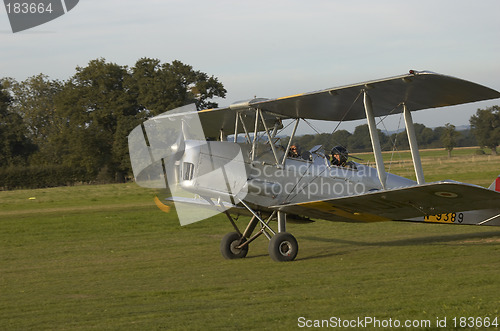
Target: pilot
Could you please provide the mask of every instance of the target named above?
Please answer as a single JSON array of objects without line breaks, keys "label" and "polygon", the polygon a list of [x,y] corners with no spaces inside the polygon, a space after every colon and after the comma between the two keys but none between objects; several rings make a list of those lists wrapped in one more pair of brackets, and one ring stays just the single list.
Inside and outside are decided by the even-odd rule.
[{"label": "pilot", "polygon": [[299,158],[300,157],[297,146],[295,145],[291,145],[290,149],[288,153],[288,157],[297,158]]},{"label": "pilot", "polygon": [[341,167],[357,169],[355,165],[352,161],[348,161],[349,154],[348,150],[344,147],[339,145],[334,147],[331,152],[331,163],[332,165]]}]

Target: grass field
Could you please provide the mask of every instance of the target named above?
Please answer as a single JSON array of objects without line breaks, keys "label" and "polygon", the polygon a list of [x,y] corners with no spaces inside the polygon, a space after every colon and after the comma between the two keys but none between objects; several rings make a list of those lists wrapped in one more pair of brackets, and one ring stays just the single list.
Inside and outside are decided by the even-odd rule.
[{"label": "grass field", "polygon": [[[147,330],[298,329],[299,316],[309,320],[339,318],[347,320],[368,317],[384,320],[430,321],[430,329],[436,329],[436,319],[447,319],[447,328],[453,328],[453,318],[474,317],[500,318],[500,228],[433,224],[411,224],[395,222],[363,224],[337,223],[318,221],[311,224],[289,224],[288,229],[298,238],[300,249],[297,260],[291,263],[274,263],[267,254],[267,240],[260,238],[251,244],[247,259],[224,261],[219,252],[219,243],[224,234],[233,229],[226,219],[220,216],[184,227],[179,226],[174,213],[166,214],[158,210],[153,203],[154,192],[131,184],[118,185],[86,186],[0,192],[0,330]],[[500,172],[500,156],[473,160],[472,152],[461,155],[460,160],[471,158],[466,168],[454,158],[449,160],[443,155],[428,156],[422,153],[424,166],[433,177],[457,179],[455,174],[471,178],[472,183],[489,185]],[[405,171],[405,156],[391,171]],[[486,162],[489,170],[479,170]],[[377,329],[372,325],[365,325],[366,329]]]}]

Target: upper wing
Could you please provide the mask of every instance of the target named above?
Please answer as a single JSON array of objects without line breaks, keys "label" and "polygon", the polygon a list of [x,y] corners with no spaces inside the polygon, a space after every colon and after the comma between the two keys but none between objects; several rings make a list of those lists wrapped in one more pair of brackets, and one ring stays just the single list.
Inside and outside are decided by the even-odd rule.
[{"label": "upper wing", "polygon": [[382,116],[390,114],[401,104],[405,103],[410,111],[448,106],[491,99],[500,98],[500,92],[469,81],[430,72],[413,72],[409,74],[330,89],[269,100],[250,103],[250,106],[260,108],[264,110],[294,118],[304,118],[339,121],[344,120],[355,120],[365,118],[365,114],[362,93],[365,89],[372,99],[374,116]]},{"label": "upper wing", "polygon": [[[371,97],[374,115],[382,116],[394,113],[397,107],[404,103],[410,111],[454,105],[490,99],[500,98],[500,92],[469,81],[430,72],[412,72],[408,74],[313,92],[272,99],[259,98],[234,103],[228,107],[202,110],[198,113],[206,137],[218,137],[222,131],[226,135],[235,133],[236,114],[240,113],[248,131],[253,133],[256,113],[254,109],[262,109],[268,128],[272,128],[277,123],[281,127],[280,119],[291,118],[302,118],[339,121],[344,120],[355,120],[365,118],[362,92],[366,90]],[[238,134],[245,131],[241,120],[237,127]],[[158,116],[175,116],[175,112],[170,111]],[[258,123],[258,131],[264,131],[263,125]]]},{"label": "upper wing", "polygon": [[[252,100],[235,104],[228,107],[202,110],[197,112],[194,104],[171,110],[170,110],[152,118],[153,119],[169,118],[173,120],[177,117],[194,115],[198,116],[205,136],[215,138],[219,137],[222,131],[224,135],[234,134],[236,127],[236,116],[242,116],[238,122],[237,133],[243,133],[246,131],[253,133],[255,129],[255,121],[256,113],[253,108],[249,107],[250,102],[257,102],[265,99],[254,99]],[[273,115],[263,112],[263,116],[269,129],[272,128],[277,124],[279,129],[283,127],[281,119],[288,117],[284,115]],[[261,121],[258,122],[257,132],[264,131],[265,129]],[[235,106],[243,104],[248,106],[244,109],[235,110]],[[185,111],[177,111],[182,108]]]},{"label": "upper wing", "polygon": [[[232,107],[204,110],[199,111],[198,114],[206,136],[219,137],[221,129],[226,135],[234,134],[237,112],[232,105]],[[237,133],[245,133],[245,126],[248,132],[254,133],[256,112],[251,108],[240,111],[241,120],[238,122]],[[276,123],[277,123],[280,130],[283,126],[280,119],[287,118],[287,116],[281,115],[271,115],[263,112],[263,116],[266,122],[267,128],[273,128]],[[260,120],[259,119],[257,131],[264,131],[265,129]],[[264,99],[256,99],[260,101]],[[245,102],[247,105],[249,102]]]},{"label": "upper wing", "polygon": [[421,216],[480,209],[497,208],[500,204],[500,193],[474,185],[455,182],[438,182],[428,184],[396,189],[380,191],[360,195],[285,205],[281,205],[270,207],[285,212],[317,218],[338,221],[346,220],[367,221],[401,220]]}]

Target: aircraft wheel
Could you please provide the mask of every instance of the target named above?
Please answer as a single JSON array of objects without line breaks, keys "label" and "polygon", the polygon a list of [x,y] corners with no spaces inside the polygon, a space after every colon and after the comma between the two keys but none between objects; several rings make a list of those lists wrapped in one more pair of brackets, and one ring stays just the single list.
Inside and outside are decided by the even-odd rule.
[{"label": "aircraft wheel", "polygon": [[293,261],[296,257],[298,252],[298,245],[297,241],[294,236],[286,232],[281,232],[283,233],[278,233],[271,238],[269,245],[269,253],[271,257],[274,261],[281,262]]},{"label": "aircraft wheel", "polygon": [[248,251],[248,244],[240,249],[236,248],[240,243],[240,235],[236,232],[232,232],[225,235],[222,240],[220,247],[222,255],[225,259],[236,259],[243,258],[247,255]]}]

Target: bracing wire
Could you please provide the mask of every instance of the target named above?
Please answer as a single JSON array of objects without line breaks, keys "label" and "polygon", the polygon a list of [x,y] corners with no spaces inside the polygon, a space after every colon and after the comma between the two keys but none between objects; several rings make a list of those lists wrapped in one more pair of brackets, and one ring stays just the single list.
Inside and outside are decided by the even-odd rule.
[{"label": "bracing wire", "polygon": [[[402,158],[397,146],[398,138],[398,134],[396,134],[394,141],[393,141],[391,136],[388,136],[390,140],[392,146],[391,151],[391,157],[388,170],[386,171],[390,171],[394,158],[394,155],[396,152],[399,157],[399,162],[402,162]],[[384,127],[385,131],[388,132],[388,131],[385,125],[384,121],[389,115],[393,114],[396,109],[400,107],[403,103],[401,103],[392,109],[390,113],[381,118],[377,124],[377,125],[381,123]],[[401,125],[403,114],[401,111],[400,115],[398,125],[396,132],[400,134]]]},{"label": "bracing wire", "polygon": [[[349,107],[344,113],[341,119],[337,124],[333,130],[329,135],[331,137],[337,130],[349,113],[352,109],[353,107],[360,97],[362,95],[363,91],[361,90],[356,97]],[[326,150],[326,148],[325,148],[328,141],[325,142],[320,145]],[[309,124],[314,131],[315,129],[315,132],[320,133],[314,128],[313,128],[311,124]],[[327,139],[329,138],[324,138]]]}]

